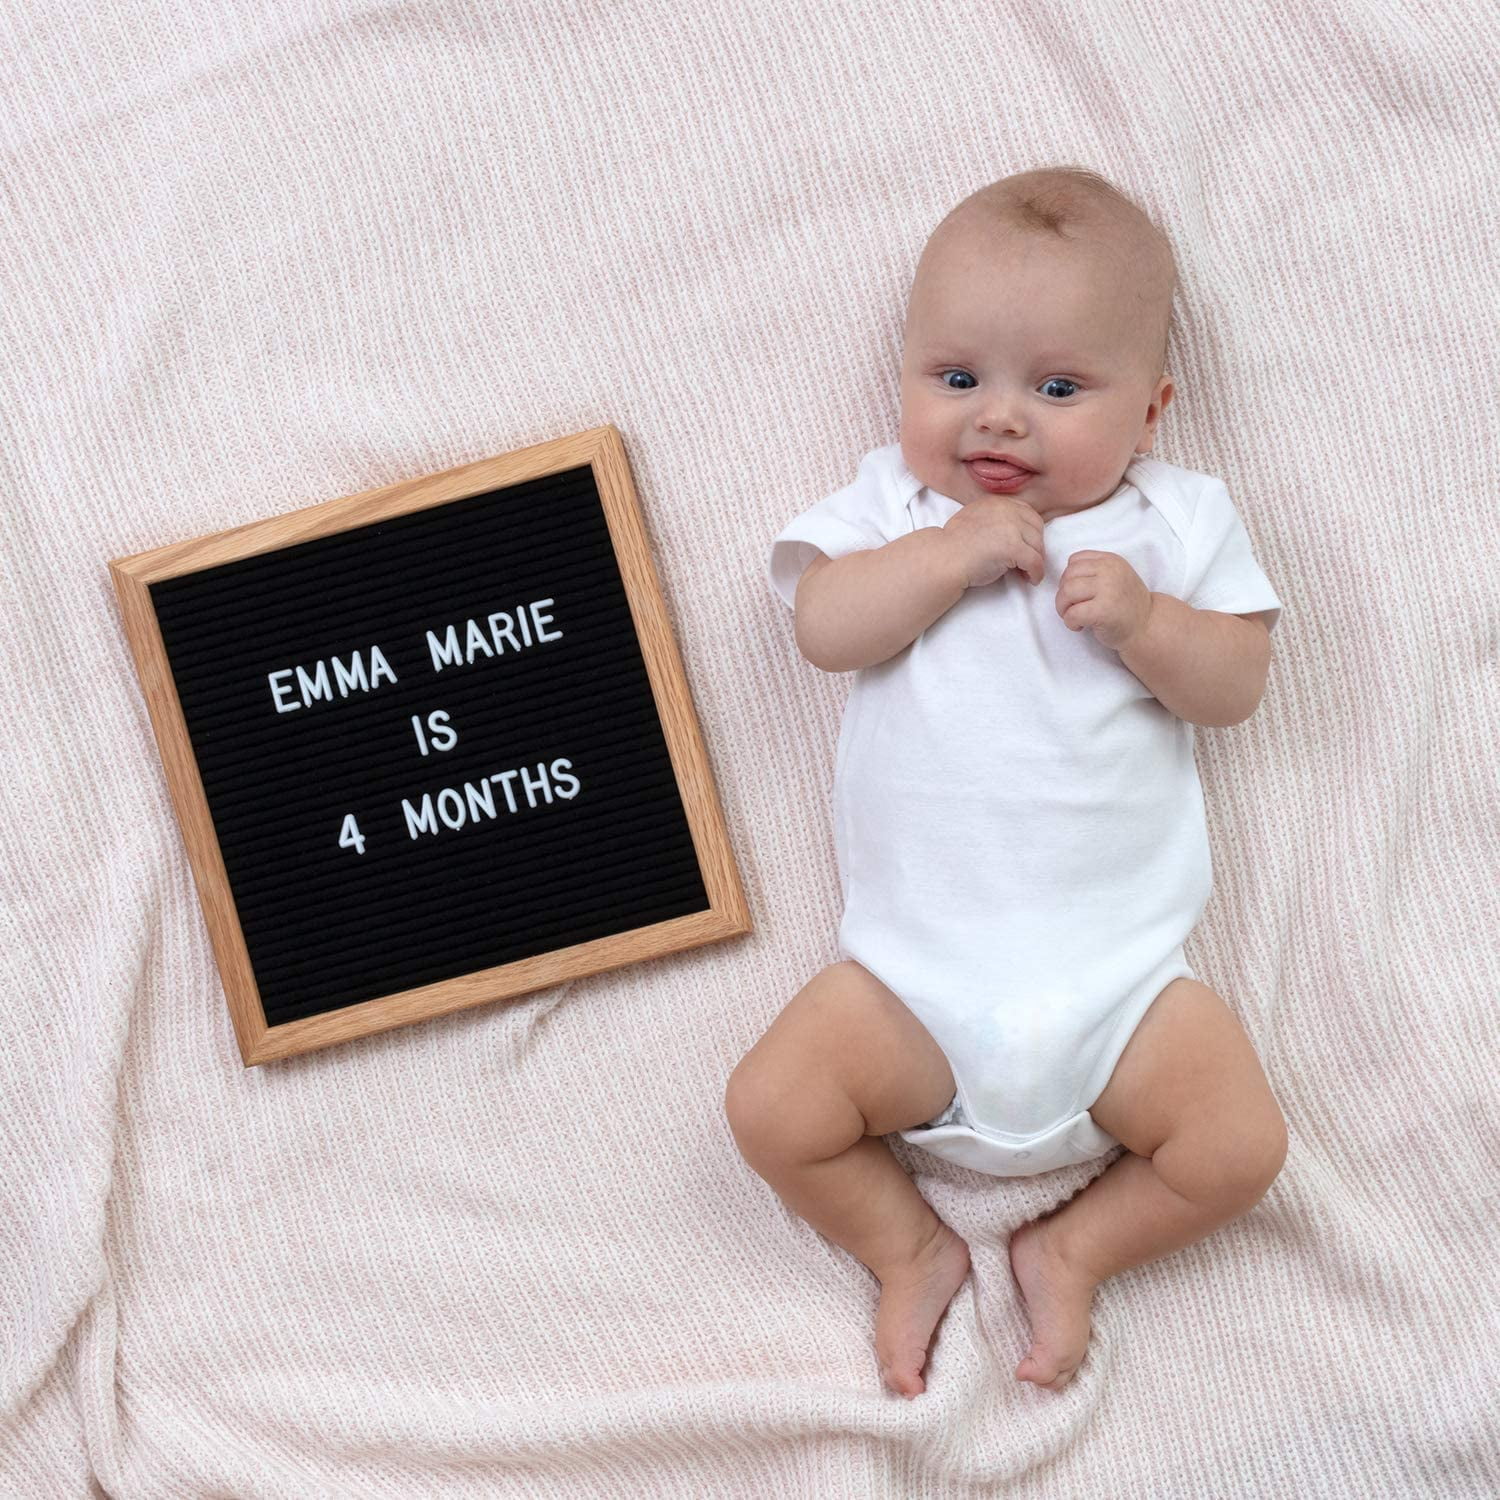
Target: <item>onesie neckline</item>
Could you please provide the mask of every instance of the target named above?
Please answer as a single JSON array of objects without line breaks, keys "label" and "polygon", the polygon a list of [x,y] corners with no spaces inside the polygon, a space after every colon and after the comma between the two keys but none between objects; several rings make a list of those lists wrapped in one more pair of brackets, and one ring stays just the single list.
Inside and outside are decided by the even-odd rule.
[{"label": "onesie neckline", "polygon": [[1056,516],[1044,522],[1044,529],[1051,529],[1060,523],[1097,513],[1115,505],[1127,496],[1139,493],[1139,488],[1129,476],[1129,468],[1127,474],[1121,480],[1114,491],[1103,500],[1082,509]]},{"label": "onesie neckline", "polygon": [[[1092,515],[1115,505],[1130,495],[1143,493],[1142,489],[1130,477],[1125,477],[1108,497],[1088,507],[1053,517],[1043,522],[1044,528],[1049,530],[1059,524],[1080,517]],[[910,502],[918,502],[924,494],[936,503],[945,520],[962,508],[962,503],[940,491],[918,484],[910,498]]]}]

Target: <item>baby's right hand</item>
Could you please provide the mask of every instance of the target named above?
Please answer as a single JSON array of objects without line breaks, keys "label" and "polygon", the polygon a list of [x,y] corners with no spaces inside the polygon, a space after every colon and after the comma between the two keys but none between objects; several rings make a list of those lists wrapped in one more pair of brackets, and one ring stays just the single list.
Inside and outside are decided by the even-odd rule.
[{"label": "baby's right hand", "polygon": [[1023,571],[1035,585],[1041,583],[1045,574],[1042,520],[1033,507],[1016,496],[986,495],[965,504],[941,528],[957,555],[966,588],[992,583],[1013,567]]}]

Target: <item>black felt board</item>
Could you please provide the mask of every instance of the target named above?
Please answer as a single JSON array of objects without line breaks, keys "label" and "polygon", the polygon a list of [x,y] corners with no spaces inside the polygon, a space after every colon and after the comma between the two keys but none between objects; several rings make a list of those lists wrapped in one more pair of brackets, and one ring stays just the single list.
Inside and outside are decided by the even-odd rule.
[{"label": "black felt board", "polygon": [[[150,593],[269,1027],[708,908],[709,903],[591,467],[585,465],[151,584]],[[369,675],[376,645],[399,680],[341,696],[332,658],[350,668],[358,651]],[[434,670],[426,632],[465,649],[470,618],[494,653]],[[323,661],[333,701],[304,702],[297,666],[314,682]],[[434,748],[433,710],[442,710],[459,739],[446,753]],[[429,795],[436,831],[412,835],[403,800],[422,816]],[[521,647],[494,639],[487,617],[505,611]],[[347,813],[355,815],[365,852],[340,845]],[[411,719],[416,715],[429,742],[424,757]],[[478,799],[488,787],[496,816]]]}]

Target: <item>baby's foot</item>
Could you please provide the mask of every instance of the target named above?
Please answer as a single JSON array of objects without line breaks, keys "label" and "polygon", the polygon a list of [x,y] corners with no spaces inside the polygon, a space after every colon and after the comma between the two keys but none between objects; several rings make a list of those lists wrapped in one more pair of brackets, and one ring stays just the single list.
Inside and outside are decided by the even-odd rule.
[{"label": "baby's foot", "polygon": [[1025,1302],[1032,1329],[1032,1344],[1015,1372],[1017,1379],[1029,1380],[1046,1389],[1060,1391],[1069,1382],[1084,1358],[1090,1336],[1090,1309],[1096,1283],[1069,1267],[1053,1250],[1045,1220],[1035,1220],[1020,1226],[1012,1235],[1009,1248],[1011,1266]]},{"label": "baby's foot", "polygon": [[885,1386],[908,1399],[925,1391],[925,1382],[919,1373],[927,1359],[928,1348],[937,1325],[970,1268],[968,1244],[944,1222],[938,1231],[911,1264],[880,1279],[882,1288],[876,1323],[876,1349]]}]

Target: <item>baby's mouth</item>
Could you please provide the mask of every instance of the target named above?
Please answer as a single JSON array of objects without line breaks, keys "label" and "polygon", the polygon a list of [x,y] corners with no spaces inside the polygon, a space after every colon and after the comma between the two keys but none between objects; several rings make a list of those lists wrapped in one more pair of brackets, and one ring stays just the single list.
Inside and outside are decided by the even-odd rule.
[{"label": "baby's mouth", "polygon": [[983,478],[993,480],[1004,480],[1011,479],[1034,472],[1009,462],[984,458],[977,458],[967,461],[974,472]]}]

